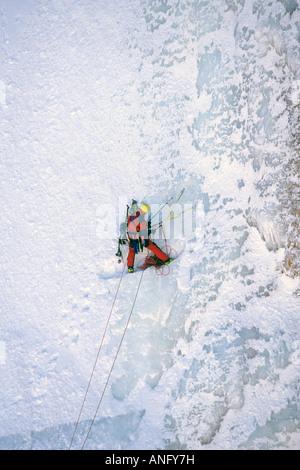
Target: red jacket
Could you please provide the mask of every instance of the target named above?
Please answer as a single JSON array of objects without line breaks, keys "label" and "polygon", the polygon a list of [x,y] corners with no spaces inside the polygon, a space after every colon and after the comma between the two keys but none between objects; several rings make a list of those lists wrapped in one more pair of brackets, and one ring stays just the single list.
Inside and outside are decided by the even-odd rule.
[{"label": "red jacket", "polygon": [[148,223],[141,214],[139,210],[136,213],[128,217],[128,223],[127,221],[128,229],[128,234],[130,239],[137,239],[140,237],[146,239],[148,239]]},{"label": "red jacket", "polygon": [[129,251],[127,259],[127,263],[128,267],[133,267],[135,256],[135,242],[132,240],[137,240],[140,236],[145,242],[144,244],[147,249],[151,251],[160,259],[164,262],[168,259],[168,256],[154,243],[149,239],[148,228],[148,223],[141,214],[139,210],[136,213],[128,217],[128,235],[130,240],[129,245]]}]

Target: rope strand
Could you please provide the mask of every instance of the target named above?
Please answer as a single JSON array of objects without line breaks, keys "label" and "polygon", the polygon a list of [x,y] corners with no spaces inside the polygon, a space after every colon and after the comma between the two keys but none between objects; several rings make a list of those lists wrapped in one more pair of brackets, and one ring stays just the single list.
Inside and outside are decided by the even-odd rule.
[{"label": "rope strand", "polygon": [[69,450],[71,449],[72,445],[77,429],[79,422],[83,409],[88,393],[92,380],[96,367],[98,360],[102,347],[107,330],[110,320],[112,313],[121,284],[125,269],[125,264],[124,262],[124,267],[122,273],[118,286],[113,302],[105,327],[97,354],[92,371],[85,394],[83,400],[81,407],[76,423],[72,438],[70,443]]},{"label": "rope strand", "polygon": [[129,315],[127,321],[123,334],[121,339],[116,353],[111,367],[109,372],[107,380],[104,387],[93,418],[82,446],[81,450],[83,449],[86,443],[90,433],[93,426],[103,398],[107,387],[114,367],[120,350],[131,318],[137,298],[139,291],[144,272],[145,271],[142,271],[133,304]]}]

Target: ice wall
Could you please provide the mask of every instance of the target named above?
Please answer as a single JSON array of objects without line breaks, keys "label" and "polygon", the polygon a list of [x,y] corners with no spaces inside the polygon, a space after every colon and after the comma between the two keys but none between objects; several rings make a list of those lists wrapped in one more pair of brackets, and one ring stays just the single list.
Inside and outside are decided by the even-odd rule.
[{"label": "ice wall", "polygon": [[[137,304],[101,408],[86,448],[113,449],[202,449],[297,448],[299,444],[299,329],[297,222],[298,160],[297,153],[299,45],[298,41],[299,9],[295,1],[178,1],[123,0],[94,2],[90,0],[63,1],[28,1],[21,3],[4,1],[1,7],[2,40],[0,88],[1,138],[1,198],[3,223],[1,227],[1,301],[0,340],[5,352],[0,363],[1,383],[0,448],[68,448],[109,310],[119,282],[119,267],[115,269],[116,240],[101,239],[97,229],[104,205],[118,206],[120,197],[142,199],[159,204],[186,188],[181,203],[196,203],[204,213],[196,236],[168,241],[181,252],[168,277],[158,277],[150,270],[146,271]],[[117,349],[136,290],[139,273],[125,277],[73,447],[80,448],[94,412],[114,354]]]}]

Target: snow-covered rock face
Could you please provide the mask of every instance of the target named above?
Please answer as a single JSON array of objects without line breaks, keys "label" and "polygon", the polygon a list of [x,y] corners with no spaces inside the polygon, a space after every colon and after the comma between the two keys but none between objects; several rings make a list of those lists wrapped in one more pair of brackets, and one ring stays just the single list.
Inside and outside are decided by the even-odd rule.
[{"label": "snow-covered rock face", "polygon": [[[169,276],[158,276],[150,269],[145,271],[133,314],[99,412],[85,447],[103,449],[299,449],[300,430],[299,387],[300,357],[298,280],[299,248],[297,237],[297,191],[299,187],[297,143],[300,78],[298,33],[299,11],[296,1],[213,0],[209,2],[161,0],[69,0],[2,0],[1,5],[0,95],[1,137],[0,150],[2,223],[0,228],[1,268],[0,366],[0,449],[68,449],[122,269],[115,255],[117,248],[115,229],[126,214],[126,204],[133,198],[160,205],[186,188],[177,208],[193,204],[193,231],[173,239],[174,227],[170,229],[168,243],[181,253],[171,266]],[[141,274],[124,276],[72,447],[81,448],[125,327]]]}]

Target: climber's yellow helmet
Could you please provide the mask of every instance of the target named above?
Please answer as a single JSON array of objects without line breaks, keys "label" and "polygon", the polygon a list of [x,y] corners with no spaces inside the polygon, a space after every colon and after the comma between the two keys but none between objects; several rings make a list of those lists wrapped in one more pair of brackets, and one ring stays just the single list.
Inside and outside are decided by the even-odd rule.
[{"label": "climber's yellow helmet", "polygon": [[148,204],[144,203],[138,208],[145,213],[148,213],[150,210],[150,206]]}]

